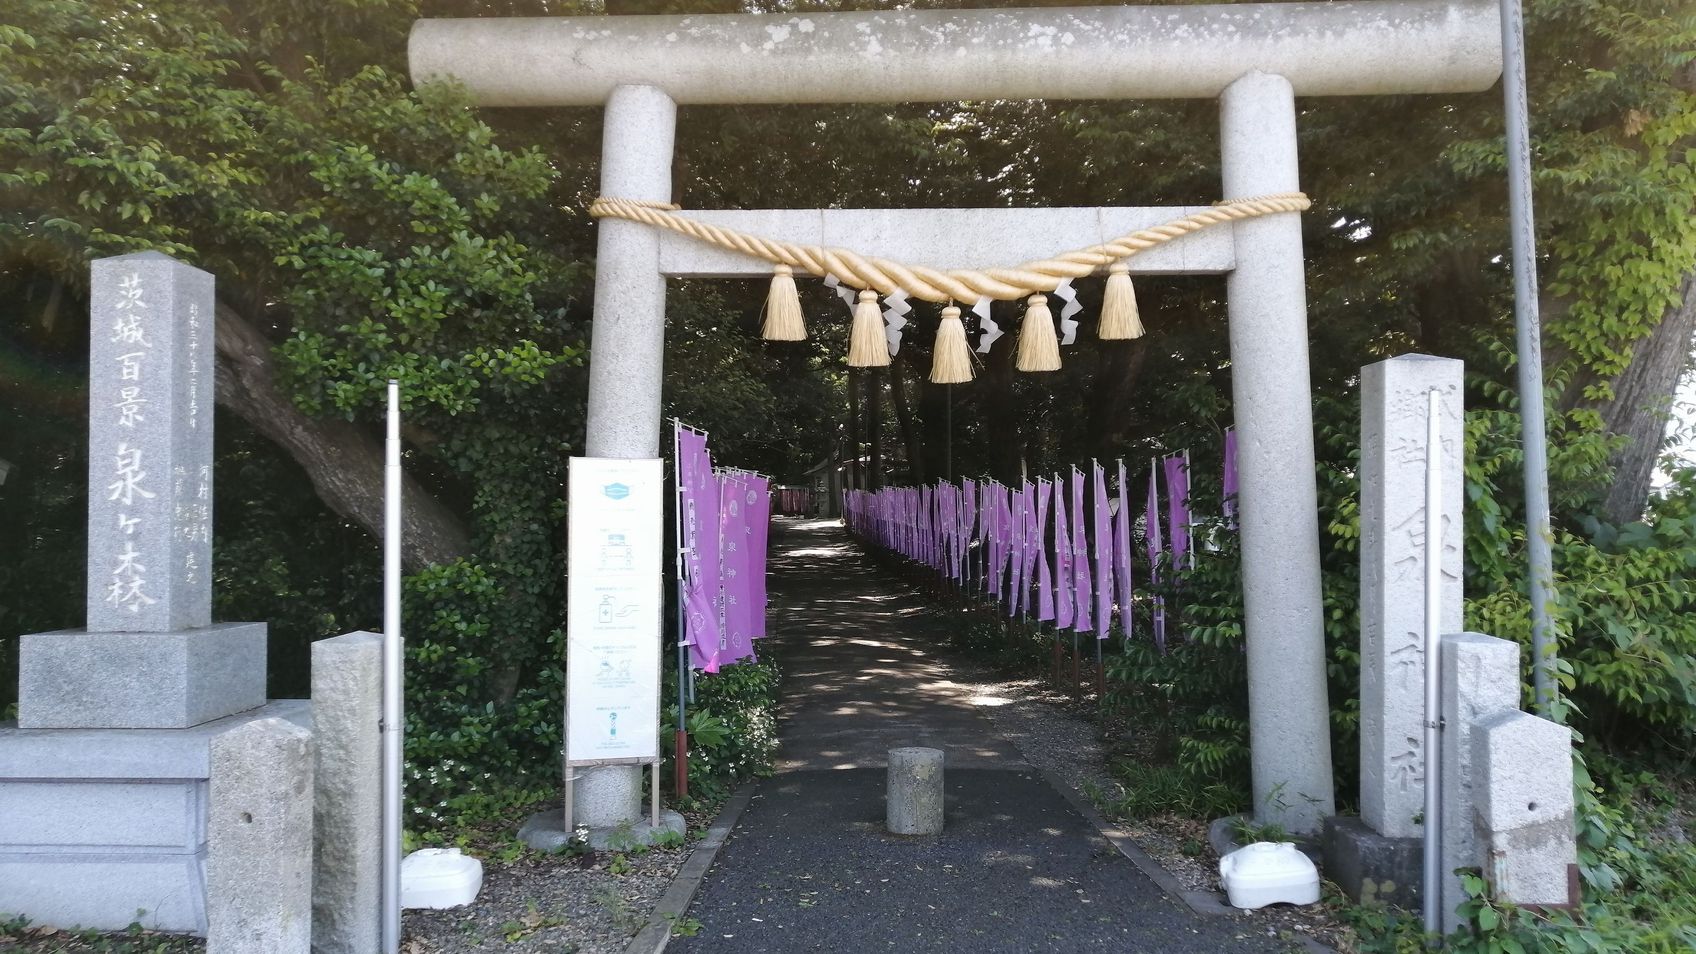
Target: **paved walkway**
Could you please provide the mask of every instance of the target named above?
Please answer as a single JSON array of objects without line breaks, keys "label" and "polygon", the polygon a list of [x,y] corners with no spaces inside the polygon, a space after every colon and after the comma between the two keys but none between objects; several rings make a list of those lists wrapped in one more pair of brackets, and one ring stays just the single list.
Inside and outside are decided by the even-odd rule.
[{"label": "paved walkway", "polygon": [[[1057,951],[1266,952],[1290,950],[1272,939],[1244,937],[1241,921],[1200,917],[1161,891],[1034,771],[973,703],[969,691],[953,682],[936,619],[923,599],[865,558],[836,523],[788,521],[774,543],[771,626],[785,669],[779,774],[761,783],[687,913],[703,925],[697,936],[673,938],[671,948],[681,952]],[[885,756],[890,747],[918,744],[946,750],[946,831],[938,838],[903,838],[885,834],[883,796]]]}]

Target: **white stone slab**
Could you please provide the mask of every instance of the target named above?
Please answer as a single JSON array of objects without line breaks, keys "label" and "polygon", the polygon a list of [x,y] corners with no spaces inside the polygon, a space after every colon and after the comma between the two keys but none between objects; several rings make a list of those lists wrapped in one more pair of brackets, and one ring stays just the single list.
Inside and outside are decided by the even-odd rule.
[{"label": "white stone slab", "polygon": [[186,729],[26,729],[0,725],[0,912],[28,915],[34,923],[119,931],[136,921],[153,930],[196,933],[206,932],[205,874],[211,739],[253,719],[276,717],[298,726],[310,725],[310,706],[305,700],[276,701],[256,711]]},{"label": "white stone slab", "polygon": [[304,726],[312,725],[309,700],[274,700],[262,708],[184,729],[27,729],[0,723],[0,780],[63,779],[204,779],[210,776],[209,744],[212,737],[253,718],[277,717]]},{"label": "white stone slab", "polygon": [[[943,269],[1009,267],[1067,252],[1199,212],[1199,207],[1127,207],[1123,208],[960,209],[690,210],[685,213],[691,219],[771,239],[801,244],[846,248],[859,254]],[[1130,257],[1126,262],[1132,274],[1211,274],[1227,272],[1235,266],[1231,225],[1222,223]],[[669,230],[660,231],[660,269],[666,276],[698,278],[770,278],[773,266],[765,260],[734,253]]]}]

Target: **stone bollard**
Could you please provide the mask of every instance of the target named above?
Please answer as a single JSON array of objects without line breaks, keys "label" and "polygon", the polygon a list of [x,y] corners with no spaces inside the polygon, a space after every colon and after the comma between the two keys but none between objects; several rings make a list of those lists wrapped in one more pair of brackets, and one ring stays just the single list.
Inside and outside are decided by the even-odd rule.
[{"label": "stone bollard", "polygon": [[942,832],[944,825],[944,752],[939,749],[923,747],[904,747],[888,750],[886,823],[889,833],[901,835],[936,835]]},{"label": "stone bollard", "polygon": [[207,952],[211,954],[310,954],[312,935],[313,804],[315,767],[312,734],[306,729],[278,718],[263,718],[244,723],[211,739],[208,844],[206,867]]}]

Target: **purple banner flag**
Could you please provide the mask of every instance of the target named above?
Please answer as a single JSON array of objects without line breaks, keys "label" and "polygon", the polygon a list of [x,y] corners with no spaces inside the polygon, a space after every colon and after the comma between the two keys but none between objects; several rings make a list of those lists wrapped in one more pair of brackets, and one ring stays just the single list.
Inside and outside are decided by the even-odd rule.
[{"label": "purple banner flag", "polygon": [[1167,491],[1167,516],[1173,568],[1193,566],[1193,555],[1191,547],[1190,514],[1188,503],[1189,492],[1188,457],[1186,453],[1168,456],[1162,461]]},{"label": "purple banner flag", "polygon": [[767,617],[768,598],[766,580],[768,538],[772,498],[767,478],[750,475],[747,479],[749,485],[748,508],[745,516],[748,528],[748,554],[750,610],[752,618],[751,638],[764,638],[767,634]]},{"label": "purple banner flag", "polygon": [[1038,480],[1037,485],[1037,508],[1036,513],[1035,550],[1037,589],[1037,617],[1039,621],[1056,619],[1053,582],[1046,547],[1046,526],[1052,487],[1046,480]]},{"label": "purple banner flag", "polygon": [[1013,564],[1013,502],[1008,496],[1014,490],[1001,484],[996,484],[996,529],[1001,537],[1001,544],[996,551],[996,581],[1002,588],[1002,600],[1013,596],[1007,580],[1007,565]]},{"label": "purple banner flag", "polygon": [[[1158,480],[1159,468],[1152,459],[1145,516],[1145,543],[1150,565],[1150,586],[1157,590],[1160,584],[1159,566],[1164,550],[1161,535],[1161,515],[1158,503]],[[1165,622],[1163,598],[1156,593],[1153,604],[1153,634],[1157,649],[1163,652],[1165,645]]]},{"label": "purple banner flag", "polygon": [[1075,582],[1073,570],[1073,551],[1068,530],[1067,501],[1067,486],[1064,476],[1057,474],[1054,484],[1054,502],[1055,532],[1054,537],[1055,567],[1056,621],[1058,629],[1071,629],[1074,621],[1074,600]]},{"label": "purple banner flag", "polygon": [[1226,429],[1224,440],[1223,487],[1222,512],[1227,528],[1233,531],[1237,529],[1237,522],[1239,483],[1237,468],[1237,436],[1234,426]]},{"label": "purple banner flag", "polygon": [[1005,602],[1005,613],[1009,618],[1017,615],[1028,585],[1024,575],[1024,533],[1023,520],[1025,508],[1023,490],[1009,490],[1009,589],[1008,598]]},{"label": "purple banner flag", "polygon": [[1092,515],[1094,532],[1093,543],[1095,580],[1095,620],[1097,637],[1104,640],[1109,634],[1114,592],[1111,562],[1112,538],[1110,527],[1108,498],[1104,471],[1099,462],[1093,462],[1092,469],[1094,494]]},{"label": "purple banner flag", "polygon": [[1118,462],[1118,476],[1117,511],[1114,517],[1113,552],[1116,596],[1120,610],[1121,627],[1126,639],[1131,637],[1133,629],[1132,551],[1130,527],[1128,476],[1124,462],[1121,458]]},{"label": "purple banner flag", "polygon": [[749,564],[749,532],[746,522],[746,508],[750,505],[751,487],[741,473],[726,472],[720,478],[721,542],[720,546],[722,618],[723,626],[717,663],[721,665],[752,658],[754,654],[753,642],[752,595],[750,590],[751,568]]},{"label": "purple banner flag", "polygon": [[678,472],[686,553],[684,560],[685,641],[691,646],[691,662],[698,668],[716,671],[720,633],[717,599],[719,587],[718,568],[719,498],[705,435],[681,429],[678,433]]},{"label": "purple banner flag", "polygon": [[1023,498],[1021,564],[1021,576],[1022,582],[1019,594],[1019,613],[1028,615],[1031,610],[1031,594],[1035,562],[1042,545],[1042,537],[1038,526],[1036,488],[1027,478],[1023,483]]},{"label": "purple banner flag", "polygon": [[1080,632],[1088,632],[1094,628],[1092,620],[1093,598],[1089,548],[1088,527],[1085,516],[1085,474],[1074,466],[1071,476],[1071,502],[1072,558],[1074,602],[1074,629]]}]

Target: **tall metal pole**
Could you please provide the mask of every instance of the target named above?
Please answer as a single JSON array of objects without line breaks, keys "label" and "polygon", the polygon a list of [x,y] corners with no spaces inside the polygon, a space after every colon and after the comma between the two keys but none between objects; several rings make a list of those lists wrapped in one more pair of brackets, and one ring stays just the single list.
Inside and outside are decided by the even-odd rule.
[{"label": "tall metal pole", "polygon": [[387,426],[385,472],[383,677],[382,702],[382,782],[383,802],[382,825],[382,941],[385,954],[398,954],[401,936],[400,872],[403,809],[402,778],[403,723],[402,718],[403,642],[401,632],[401,492],[400,405],[398,380],[388,381]]},{"label": "tall metal pole", "polygon": [[1518,390],[1520,406],[1529,566],[1529,593],[1532,617],[1532,665],[1536,712],[1547,718],[1556,719],[1556,648],[1551,618],[1554,599],[1543,378],[1535,246],[1526,73],[1521,0],[1500,0],[1509,203],[1514,289]]},{"label": "tall metal pole", "polygon": [[1442,541],[1441,447],[1440,442],[1440,390],[1428,391],[1426,462],[1424,568],[1424,720],[1423,743],[1424,768],[1422,913],[1424,932],[1428,938],[1442,933],[1441,896],[1443,892],[1441,781],[1440,637]]}]

